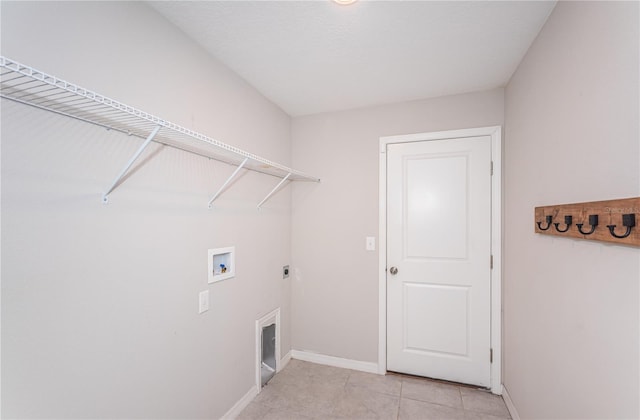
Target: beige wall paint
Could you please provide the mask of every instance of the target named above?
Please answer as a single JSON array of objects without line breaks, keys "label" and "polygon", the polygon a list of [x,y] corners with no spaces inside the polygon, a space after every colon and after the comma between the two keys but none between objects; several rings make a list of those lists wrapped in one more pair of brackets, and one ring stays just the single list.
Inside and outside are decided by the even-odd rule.
[{"label": "beige wall paint", "polygon": [[[253,385],[253,321],[277,305],[283,306],[283,355],[290,348],[377,363],[378,323],[378,252],[364,251],[364,236],[378,236],[378,140],[380,136],[504,124],[503,89],[294,119],[291,134],[287,116],[141,3],[22,3],[2,2],[2,54],[233,144],[299,168],[322,178],[322,184],[294,184],[292,219],[288,190],[277,194],[259,214],[253,207],[274,184],[273,178],[248,173],[221,197],[215,210],[206,210],[205,201],[233,168],[170,149],[155,154],[114,193],[109,206],[100,205],[100,194],[140,141],[2,101],[2,405],[4,417],[219,417]],[[522,417],[638,417],[638,284],[640,257],[637,249],[534,236],[532,230],[534,205],[634,196],[640,193],[640,156],[638,120],[638,3],[560,3],[506,89],[505,224],[505,384]],[[206,285],[206,248],[236,244],[240,260],[236,279],[213,286]],[[212,310],[197,316],[197,292],[210,289]],[[292,288],[279,277],[291,254]],[[288,333],[289,301],[293,304],[292,335]]]},{"label": "beige wall paint", "polygon": [[559,2],[506,88],[505,246],[504,295],[505,386],[522,418],[639,418],[639,317],[640,249],[534,235],[534,206],[640,196],[639,65],[638,2]]},{"label": "beige wall paint", "polygon": [[293,163],[322,178],[321,184],[297,184],[293,190],[292,235],[292,348],[354,360],[378,363],[378,252],[365,251],[365,236],[378,236],[378,188],[379,138],[383,136],[497,125],[503,125],[503,89],[341,112],[294,118],[292,123]]},{"label": "beige wall paint", "polygon": [[[174,149],[152,145],[130,177],[111,196],[109,205],[101,205],[101,193],[143,141],[2,100],[2,415],[7,418],[219,418],[255,384],[254,320],[281,305],[283,326],[282,353],[289,351],[290,283],[281,279],[281,267],[290,261],[290,189],[278,193],[258,212],[254,206],[272,189],[278,179],[248,172],[217,200],[214,210],[207,210],[206,202],[234,168]],[[2,1],[2,54],[237,146],[287,164],[290,158],[290,118],[144,4],[139,2],[11,3]],[[237,278],[207,285],[207,248],[236,245]],[[197,315],[198,292],[210,290],[211,311]]]}]

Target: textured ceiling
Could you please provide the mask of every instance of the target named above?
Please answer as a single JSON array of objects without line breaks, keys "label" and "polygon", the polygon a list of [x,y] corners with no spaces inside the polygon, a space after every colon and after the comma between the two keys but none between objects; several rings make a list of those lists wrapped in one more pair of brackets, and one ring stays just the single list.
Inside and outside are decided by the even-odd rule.
[{"label": "textured ceiling", "polygon": [[489,89],[505,85],[553,9],[555,2],[530,1],[360,1],[348,6],[340,6],[328,0],[308,1],[171,1],[149,2],[154,8],[290,115],[296,116]]}]

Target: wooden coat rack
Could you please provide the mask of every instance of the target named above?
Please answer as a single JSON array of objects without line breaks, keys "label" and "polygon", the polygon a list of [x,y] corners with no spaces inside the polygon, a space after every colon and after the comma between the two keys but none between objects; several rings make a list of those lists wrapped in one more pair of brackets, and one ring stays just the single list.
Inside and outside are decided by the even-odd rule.
[{"label": "wooden coat rack", "polygon": [[535,233],[591,240],[640,247],[640,232],[636,224],[640,222],[640,197],[622,199],[535,207]]}]

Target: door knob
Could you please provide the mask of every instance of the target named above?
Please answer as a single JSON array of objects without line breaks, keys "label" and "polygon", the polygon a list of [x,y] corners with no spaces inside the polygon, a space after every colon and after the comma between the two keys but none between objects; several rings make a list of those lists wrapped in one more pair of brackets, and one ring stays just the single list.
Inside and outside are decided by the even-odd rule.
[{"label": "door knob", "polygon": [[398,271],[397,267],[391,267],[390,270],[389,270],[392,275],[396,275],[398,272]]}]

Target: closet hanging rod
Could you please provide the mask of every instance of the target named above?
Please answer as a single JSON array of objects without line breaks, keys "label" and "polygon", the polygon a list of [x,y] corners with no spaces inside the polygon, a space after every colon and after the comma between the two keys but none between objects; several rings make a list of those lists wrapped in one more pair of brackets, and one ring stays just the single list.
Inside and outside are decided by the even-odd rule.
[{"label": "closet hanging rod", "polygon": [[289,174],[289,180],[319,182],[319,178],[301,172],[230,145],[97,93],[0,55],[0,97],[51,112],[145,139],[158,126],[162,128],[161,132],[153,138],[154,142],[160,143],[236,166],[248,158],[245,168],[254,171],[282,178]]}]

